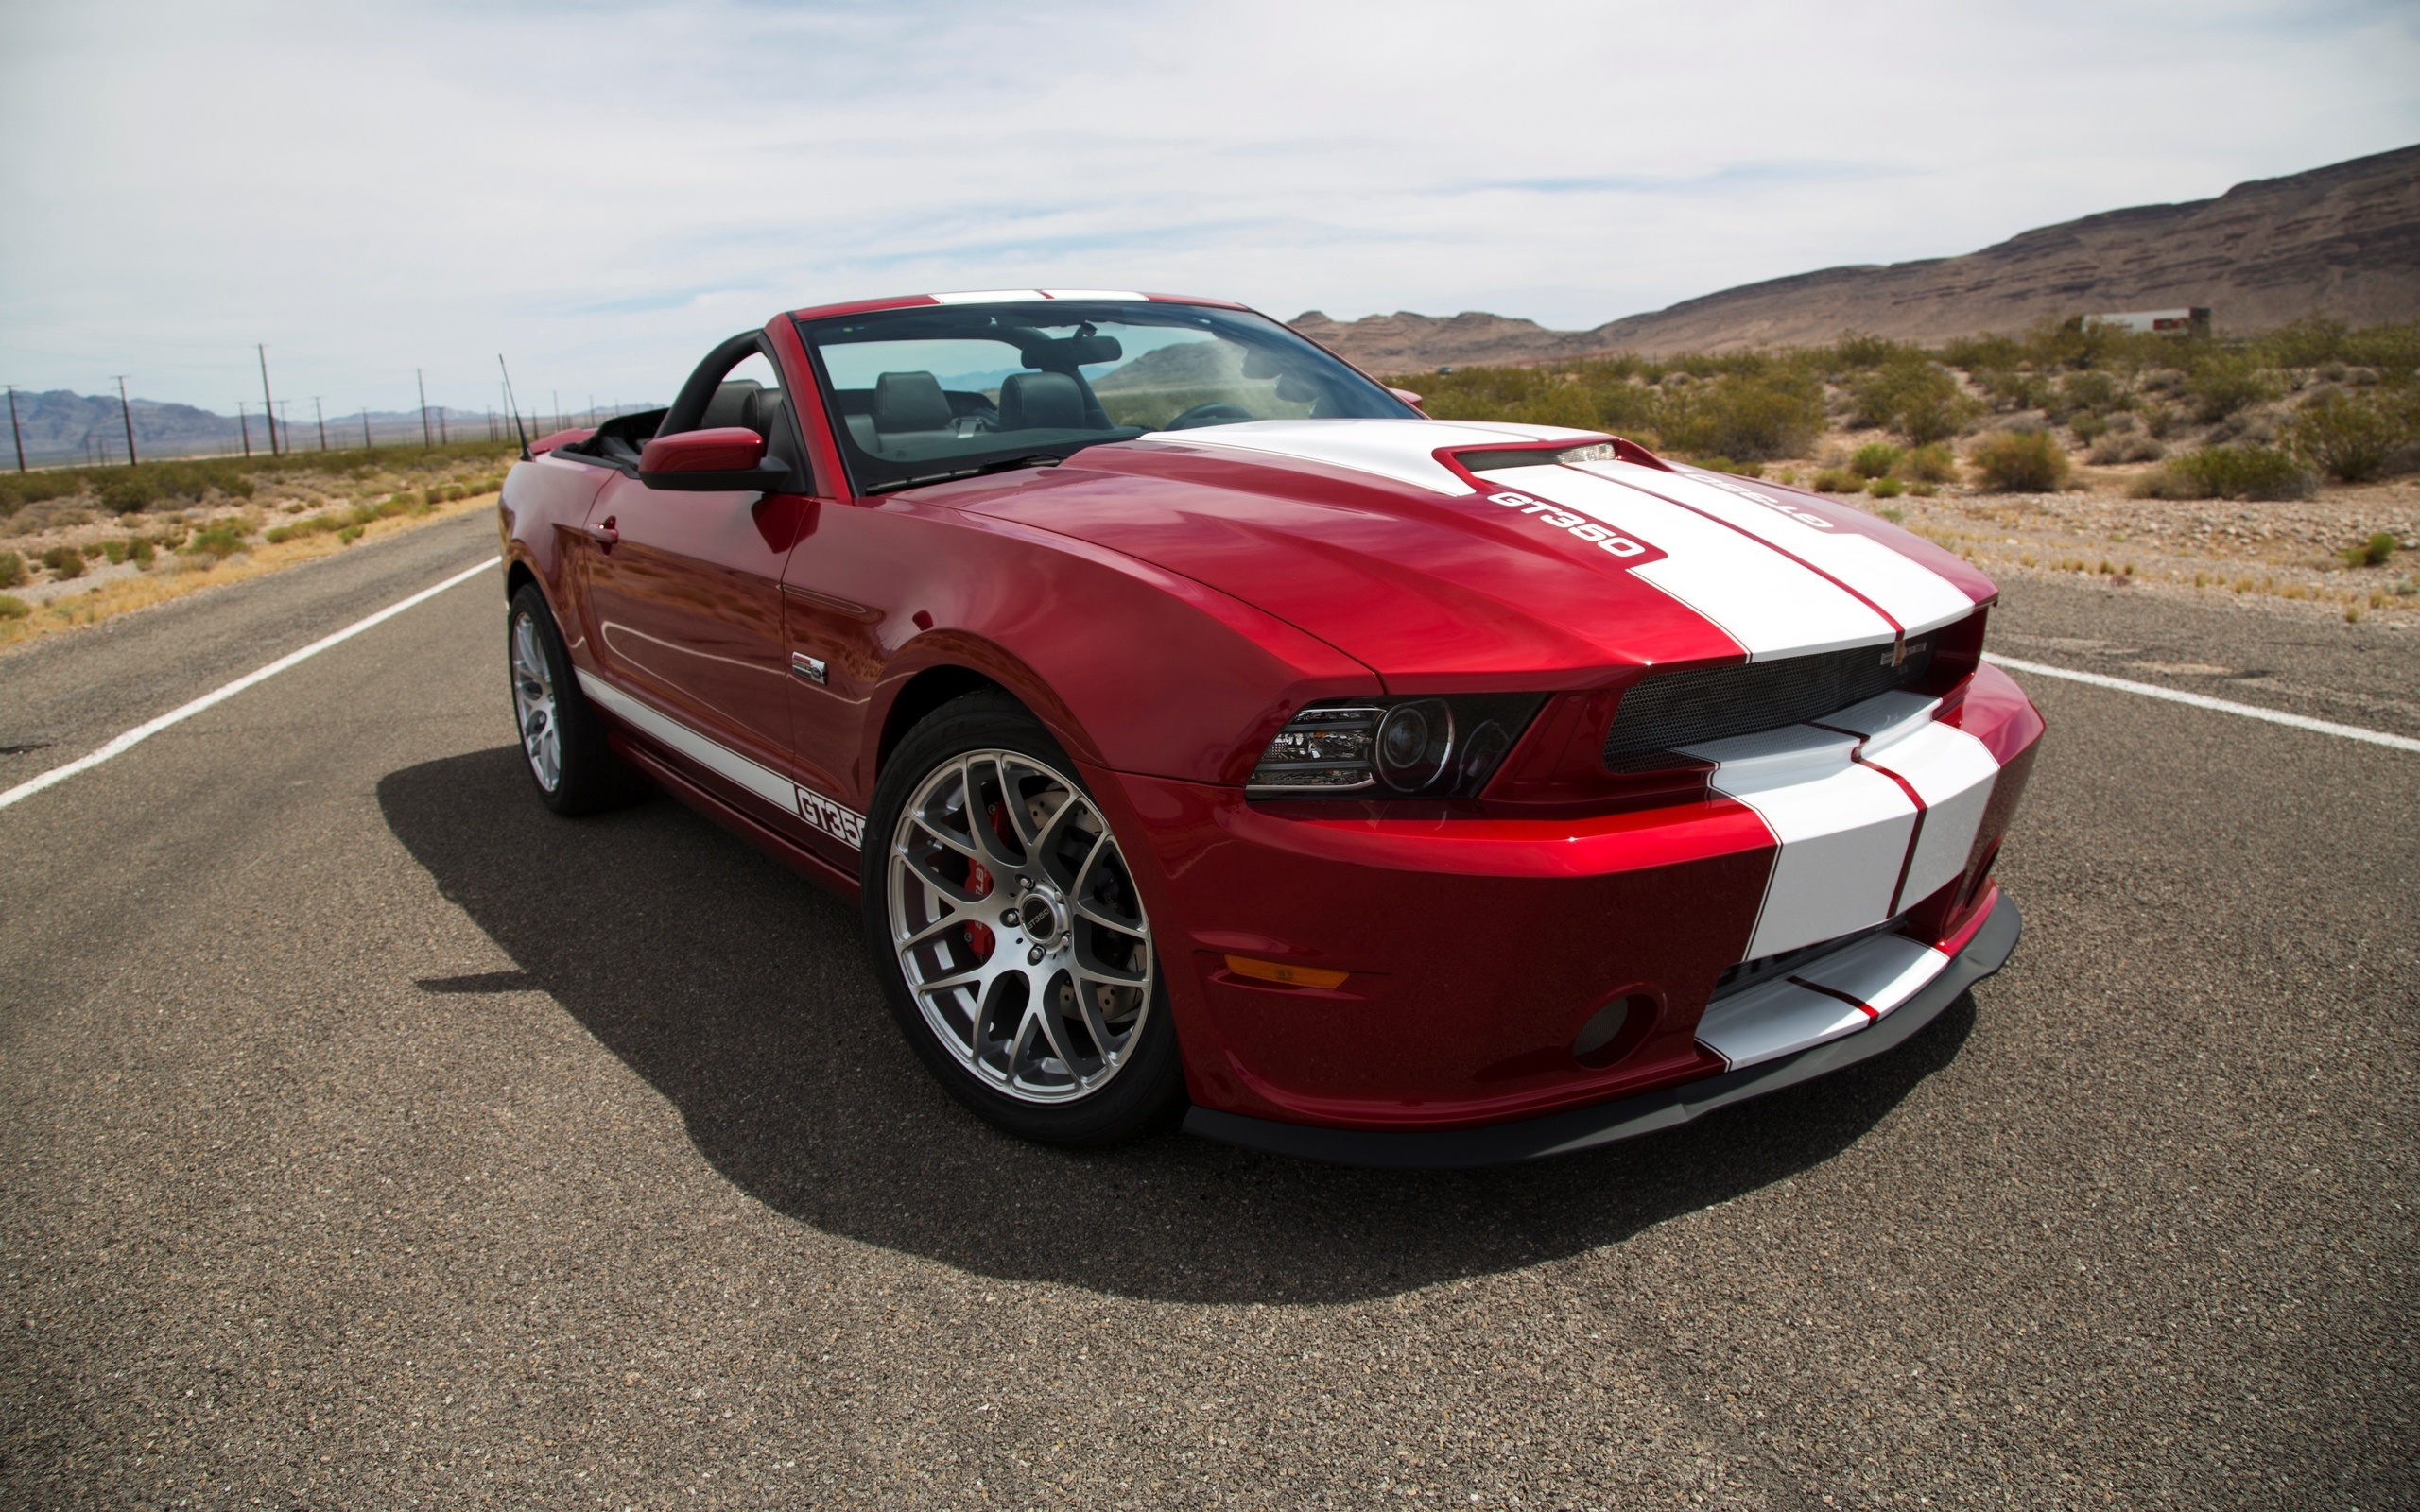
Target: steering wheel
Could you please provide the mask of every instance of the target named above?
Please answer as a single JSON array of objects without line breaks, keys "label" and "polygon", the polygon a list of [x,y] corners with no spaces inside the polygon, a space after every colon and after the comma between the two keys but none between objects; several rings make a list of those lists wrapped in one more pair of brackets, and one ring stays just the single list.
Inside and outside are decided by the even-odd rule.
[{"label": "steering wheel", "polygon": [[1210,402],[1189,407],[1173,417],[1160,428],[1167,430],[1180,430],[1219,424],[1252,421],[1259,418],[1238,404],[1222,402]]}]

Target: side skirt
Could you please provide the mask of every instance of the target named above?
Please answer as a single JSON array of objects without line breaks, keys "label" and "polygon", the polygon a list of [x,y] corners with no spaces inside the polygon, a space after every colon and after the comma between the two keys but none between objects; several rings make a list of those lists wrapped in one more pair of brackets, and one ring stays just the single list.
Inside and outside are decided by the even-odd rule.
[{"label": "side skirt", "polygon": [[637,739],[616,730],[608,738],[613,748],[683,802],[807,878],[855,904],[860,895],[860,879],[802,846],[697,783]]}]

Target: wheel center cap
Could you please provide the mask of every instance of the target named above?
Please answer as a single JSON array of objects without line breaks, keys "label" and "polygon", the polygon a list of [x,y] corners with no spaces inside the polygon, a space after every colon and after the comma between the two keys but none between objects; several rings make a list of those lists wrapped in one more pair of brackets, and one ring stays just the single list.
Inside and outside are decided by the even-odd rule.
[{"label": "wheel center cap", "polygon": [[1028,937],[1038,945],[1048,946],[1056,942],[1066,927],[1065,916],[1058,901],[1046,893],[1036,890],[1027,894],[1018,904],[1018,918]]}]

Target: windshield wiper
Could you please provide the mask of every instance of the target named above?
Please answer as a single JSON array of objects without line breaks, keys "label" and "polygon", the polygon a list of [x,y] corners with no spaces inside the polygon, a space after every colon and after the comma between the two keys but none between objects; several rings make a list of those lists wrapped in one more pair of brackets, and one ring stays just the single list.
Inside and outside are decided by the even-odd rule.
[{"label": "windshield wiper", "polygon": [[1058,466],[1066,459],[1056,453],[1038,453],[1018,457],[997,460],[972,467],[947,472],[877,483],[865,490],[868,494],[878,494],[942,482],[1024,469]]}]

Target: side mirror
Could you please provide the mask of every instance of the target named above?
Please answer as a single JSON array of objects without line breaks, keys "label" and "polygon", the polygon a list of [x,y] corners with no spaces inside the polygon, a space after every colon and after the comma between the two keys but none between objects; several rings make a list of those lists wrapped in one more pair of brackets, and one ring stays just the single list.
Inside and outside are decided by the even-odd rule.
[{"label": "side mirror", "polygon": [[1398,387],[1391,387],[1387,390],[1394,397],[1417,409],[1422,406],[1423,397],[1420,393]]},{"label": "side mirror", "polygon": [[752,428],[721,427],[680,433],[648,440],[641,452],[639,479],[648,488],[688,491],[772,490],[790,475],[786,466],[765,464],[766,439]]}]

